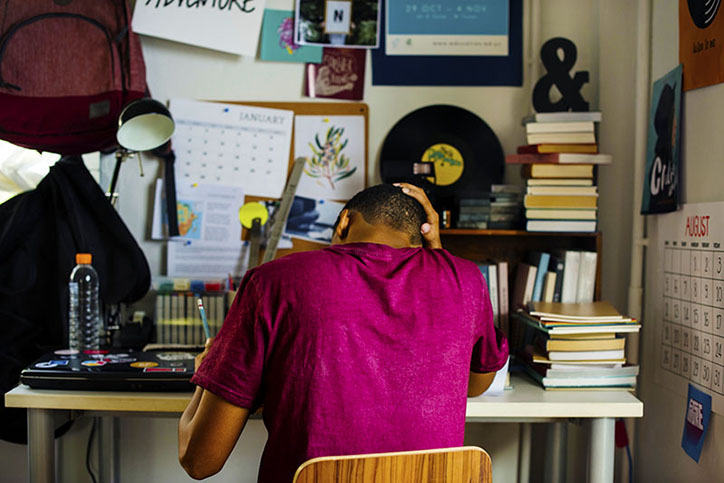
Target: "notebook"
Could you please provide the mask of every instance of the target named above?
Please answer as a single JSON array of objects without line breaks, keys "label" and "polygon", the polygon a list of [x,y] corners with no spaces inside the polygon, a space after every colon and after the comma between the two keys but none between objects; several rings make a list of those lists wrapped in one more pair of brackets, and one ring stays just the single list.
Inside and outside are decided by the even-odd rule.
[{"label": "notebook", "polygon": [[21,372],[20,379],[22,383],[36,389],[134,391],[191,391],[195,387],[189,382],[194,370],[194,352],[175,350],[142,352],[115,348],[110,350],[89,351],[79,354],[69,354],[69,350],[60,350],[46,354]]}]

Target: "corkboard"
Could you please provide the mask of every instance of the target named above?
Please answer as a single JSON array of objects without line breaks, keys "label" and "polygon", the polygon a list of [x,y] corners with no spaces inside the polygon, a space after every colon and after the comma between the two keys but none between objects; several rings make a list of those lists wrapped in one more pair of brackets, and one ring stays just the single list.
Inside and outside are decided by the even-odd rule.
[{"label": "corkboard", "polygon": [[[364,117],[364,150],[365,154],[364,165],[364,178],[365,186],[367,185],[369,148],[368,144],[369,134],[369,110],[367,104],[363,103],[339,102],[270,102],[248,101],[215,101],[230,104],[245,105],[278,109],[291,110],[297,115],[343,116],[360,115]],[[289,249],[278,250],[275,259],[293,252],[312,250],[323,248],[327,245],[299,239],[293,238],[293,248]],[[294,133],[291,140],[290,155],[287,177],[291,171],[294,160]],[[251,196],[245,196],[245,202],[267,200],[271,199]],[[247,240],[249,235],[246,229],[242,229],[242,238]],[[344,202],[348,200],[333,200]]]}]

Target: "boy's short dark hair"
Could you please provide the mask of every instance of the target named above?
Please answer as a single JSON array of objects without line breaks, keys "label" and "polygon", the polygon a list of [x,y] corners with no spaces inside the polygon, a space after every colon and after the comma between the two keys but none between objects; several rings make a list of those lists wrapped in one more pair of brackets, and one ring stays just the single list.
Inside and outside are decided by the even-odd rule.
[{"label": "boy's short dark hair", "polygon": [[426,220],[426,215],[423,207],[418,201],[402,192],[401,188],[388,184],[380,184],[362,190],[349,200],[343,208],[360,213],[366,222],[372,224],[383,224],[396,230],[406,232],[410,237],[411,244],[422,245],[422,237],[420,231],[421,226]]}]

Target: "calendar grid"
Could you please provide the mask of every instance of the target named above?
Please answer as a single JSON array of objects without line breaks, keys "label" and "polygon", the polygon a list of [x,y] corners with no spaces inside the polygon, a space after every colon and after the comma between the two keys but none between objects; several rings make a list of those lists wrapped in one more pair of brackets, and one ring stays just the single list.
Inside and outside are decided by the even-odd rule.
[{"label": "calendar grid", "polygon": [[724,346],[724,252],[719,243],[672,241],[666,240],[664,246],[663,329],[661,333],[661,368],[693,382],[724,396],[724,357],[722,353]]}]

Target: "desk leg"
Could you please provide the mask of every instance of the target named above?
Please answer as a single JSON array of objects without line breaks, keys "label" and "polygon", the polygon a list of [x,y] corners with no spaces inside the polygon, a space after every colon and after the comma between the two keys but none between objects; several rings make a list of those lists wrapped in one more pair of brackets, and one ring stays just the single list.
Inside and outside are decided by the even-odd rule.
[{"label": "desk leg", "polygon": [[547,446],[544,479],[544,483],[557,483],[566,481],[567,421],[557,421],[547,425]]},{"label": "desk leg", "polygon": [[612,483],[614,480],[614,460],[615,438],[615,422],[614,418],[597,418],[591,420],[591,426],[589,446],[589,472],[588,479],[589,483]]},{"label": "desk leg", "polygon": [[119,450],[119,418],[114,416],[95,417],[98,430],[98,436],[97,436],[99,468],[99,481],[106,483],[120,483]]},{"label": "desk leg", "polygon": [[518,483],[529,483],[530,477],[531,442],[532,434],[532,423],[521,423],[520,434],[520,447],[518,473]]},{"label": "desk leg", "polygon": [[55,459],[54,426],[53,414],[52,410],[30,408],[27,410],[28,432],[28,477],[30,482],[51,483],[55,481]]}]

